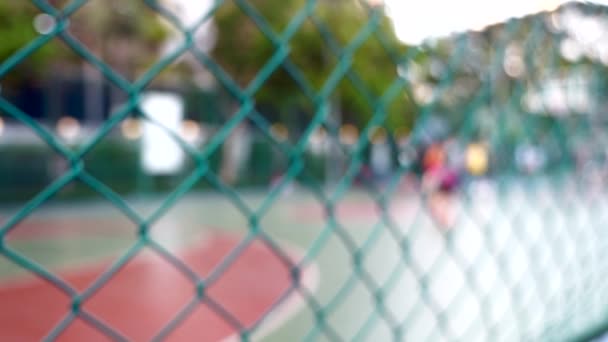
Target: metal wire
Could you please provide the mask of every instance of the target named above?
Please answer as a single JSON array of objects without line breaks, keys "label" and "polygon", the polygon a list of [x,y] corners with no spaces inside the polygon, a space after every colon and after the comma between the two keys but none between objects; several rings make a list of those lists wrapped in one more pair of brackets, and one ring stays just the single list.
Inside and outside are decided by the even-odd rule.
[{"label": "metal wire", "polygon": [[[532,291],[534,297],[547,305],[556,299],[544,291],[550,276],[537,256],[547,252],[551,260],[562,267],[562,275],[587,281],[582,272],[599,272],[599,279],[606,270],[606,261],[590,256],[590,251],[607,247],[606,235],[596,221],[583,224],[581,229],[543,229],[545,241],[533,240],[523,228],[530,213],[526,207],[538,208],[537,199],[527,198],[518,210],[508,212],[508,196],[515,181],[508,174],[497,176],[498,192],[506,194],[494,209],[492,222],[473,221],[482,237],[483,247],[470,264],[453,234],[447,232],[444,248],[428,267],[421,265],[411,250],[421,235],[424,207],[420,207],[410,229],[404,229],[389,210],[400,179],[412,169],[401,165],[390,178],[388,187],[381,189],[368,181],[362,185],[375,204],[380,215],[362,244],[355,241],[348,228],[336,217],[336,206],[354,186],[355,179],[367,161],[363,154],[370,144],[368,137],[376,127],[387,127],[388,108],[395,99],[405,94],[411,99],[415,83],[397,75],[378,97],[353,66],[354,56],[365,42],[376,39],[398,69],[428,55],[431,48],[412,48],[403,53],[391,44],[379,27],[384,14],[381,8],[362,3],[369,15],[366,22],[344,47],[315,12],[318,0],[307,0],[281,33],[276,31],[248,0],[233,1],[273,45],[275,51],[247,86],[242,87],[216,62],[194,43],[193,34],[224,5],[220,0],[192,26],[187,27],[158,1],[144,0],[148,7],[172,24],[184,37],[184,42],[133,82],[114,70],[68,31],[71,18],[88,0],[74,0],[61,10],[42,0],[31,0],[39,10],[55,18],[56,24],[51,32],[37,37],[0,64],[0,78],[7,75],[26,59],[54,39],[60,40],[83,60],[95,68],[110,82],[129,96],[127,102],[115,111],[86,144],[75,150],[68,148],[47,129],[0,95],[0,111],[27,126],[56,153],[69,162],[69,170],[24,205],[0,227],[0,254],[57,288],[72,299],[66,317],[48,333],[46,340],[53,340],[79,318],[112,340],[128,340],[113,328],[82,308],[83,304],[110,281],[120,269],[145,249],[152,251],[172,265],[192,282],[192,299],[155,335],[155,340],[164,340],[200,305],[206,305],[247,340],[265,318],[248,328],[218,302],[206,296],[204,291],[255,241],[260,241],[276,255],[292,273],[293,286],[273,305],[277,308],[293,292],[299,293],[313,313],[316,324],[303,339],[316,341],[322,336],[335,342],[345,339],[327,318],[344,303],[356,285],[361,285],[373,301],[374,308],[352,338],[356,341],[368,339],[375,326],[382,322],[391,330],[393,340],[402,341],[423,310],[430,310],[436,323],[428,340],[466,340],[484,335],[490,341],[502,333],[501,318],[510,313],[516,317],[514,340],[588,340],[606,331],[606,309],[586,318],[586,331],[576,331],[552,321],[539,333],[531,330],[527,317],[538,313],[526,312],[527,291]],[[189,51],[215,78],[239,104],[238,109],[201,150],[194,149],[170,130],[165,130],[195,162],[196,168],[169,194],[155,212],[145,218],[139,214],[123,198],[86,170],[83,158],[131,113],[136,112],[144,119],[160,126],[139,109],[140,95],[153,79],[181,56]],[[45,268],[6,244],[7,234],[75,179],[80,181],[99,194],[138,227],[138,239],[118,260],[81,293]],[[543,18],[538,18],[525,28],[518,20],[507,23],[499,38],[492,41],[490,62],[483,66],[476,91],[458,110],[465,115],[454,135],[464,142],[472,142],[481,107],[495,108],[492,140],[498,151],[505,146],[507,121],[514,122],[532,140],[540,134],[552,134],[562,154],[569,155],[571,151],[566,138],[572,129],[565,122],[555,121],[547,131],[541,131],[534,115],[511,115],[519,109],[526,91],[540,86],[541,79],[536,70],[537,44],[552,37]],[[202,178],[219,191],[249,220],[249,231],[238,246],[204,279],[149,236],[149,228],[167,213]],[[208,165],[208,160],[220,147],[237,126],[247,119],[290,161],[281,183],[271,191],[257,209],[250,208],[230,185],[225,184]],[[306,146],[316,130],[323,126],[330,134],[329,139],[339,145],[337,134],[327,122],[331,98],[342,80],[347,80],[360,95],[370,113],[370,118],[352,148],[340,147],[349,160],[344,173],[330,191],[312,177],[303,159]],[[299,177],[311,179],[306,186],[326,211],[326,225],[310,247],[302,261],[295,264],[259,221],[277,202],[284,187]],[[291,143],[277,140],[270,131],[270,124],[255,106],[255,95],[279,68],[286,72],[314,106],[314,116],[298,140]],[[330,237],[337,238],[351,256],[352,272],[328,303],[322,303],[299,282],[300,271],[314,261]],[[290,56],[290,42],[307,20],[313,23],[327,49],[338,61],[317,92]],[[446,107],[440,99],[455,87],[462,67],[471,57],[472,37],[464,33],[452,41],[444,71],[435,82],[433,100],[417,104],[414,132],[421,130],[430,117]],[[399,246],[402,261],[392,269],[389,277],[381,283],[371,275],[365,265],[367,256],[383,233],[387,233]],[[504,65],[509,44],[522,34],[525,38],[524,57],[527,77],[513,80],[505,100],[496,91],[496,79],[504,76]],[[396,317],[387,307],[388,296],[406,272],[412,273],[420,289],[413,307],[404,318]],[[464,285],[446,306],[437,302],[430,288],[433,278],[443,270],[450,261],[464,274]],[[454,331],[451,321],[470,292],[475,293],[480,309],[479,318],[461,334]],[[522,249],[528,263],[526,271],[532,277],[533,289],[512,276],[510,253],[515,249]],[[503,316],[493,319],[492,297],[504,286],[512,303]],[[499,273],[489,290],[485,290],[478,277],[481,268],[490,261],[498,266]],[[567,209],[556,203],[544,203],[533,215],[545,221]],[[569,260],[561,255],[563,246],[573,242],[585,247],[579,250],[582,260]],[[569,179],[568,173],[555,173],[551,178],[556,189]],[[464,205],[457,222],[473,218],[470,207]],[[506,235],[496,233],[496,221],[503,221]],[[585,198],[587,189],[581,186],[572,196]],[[572,167],[571,159],[564,157],[562,166]],[[415,199],[424,203],[424,194],[416,193]],[[544,61],[546,68],[559,61]],[[466,195],[465,204],[475,201]],[[414,138],[409,145],[418,143]]]}]

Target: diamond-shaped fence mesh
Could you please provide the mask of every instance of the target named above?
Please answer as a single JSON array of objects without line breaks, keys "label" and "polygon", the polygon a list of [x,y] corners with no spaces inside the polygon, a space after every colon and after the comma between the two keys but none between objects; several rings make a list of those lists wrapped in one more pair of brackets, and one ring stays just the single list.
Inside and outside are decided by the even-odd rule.
[{"label": "diamond-shaped fence mesh", "polygon": [[[181,1],[19,0],[0,5],[0,62],[0,182],[3,192],[0,196],[0,335],[3,340],[87,340],[102,337],[113,340],[242,340],[549,341],[592,340],[608,329],[608,235],[605,230],[607,160],[605,106],[608,12],[600,5],[577,3],[413,46],[398,40],[399,15],[388,16],[382,1],[293,0],[289,1],[217,0],[196,7]],[[96,229],[111,237],[68,240],[51,252],[44,237],[56,228],[67,230],[79,216],[78,230]],[[78,268],[101,255],[115,258],[83,276],[62,269],[65,259],[77,259]],[[186,117],[173,120],[174,109],[161,100],[144,105],[153,95],[173,92],[186,102]],[[85,75],[82,93],[69,94],[53,81],[74,72]],[[162,164],[183,156],[179,172],[142,171],[147,156]],[[201,225],[208,247],[221,255],[187,253]],[[44,100],[31,89],[36,80],[47,82]],[[38,239],[20,238],[34,225]],[[39,143],[31,145],[20,143],[25,135]],[[96,99],[95,91],[111,95]],[[210,231],[225,238],[208,238]]]}]

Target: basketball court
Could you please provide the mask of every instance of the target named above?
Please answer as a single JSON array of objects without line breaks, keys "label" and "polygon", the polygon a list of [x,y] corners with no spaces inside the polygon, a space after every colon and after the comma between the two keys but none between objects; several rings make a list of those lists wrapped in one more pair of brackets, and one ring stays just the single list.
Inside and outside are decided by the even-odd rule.
[{"label": "basketball court", "polygon": [[[249,222],[236,206],[222,195],[201,193],[187,195],[150,228],[148,246],[141,243],[136,225],[105,201],[48,204],[10,230],[6,242],[10,248],[54,273],[63,285],[54,286],[4,258],[0,259],[1,340],[35,340],[56,336],[59,341],[106,340],[111,338],[138,341],[165,338],[170,341],[221,341],[239,337],[238,332],[255,326],[252,336],[255,340],[284,341],[294,336],[304,336],[306,340],[389,340],[400,325],[407,340],[462,339],[483,342],[491,332],[505,341],[539,339],[551,340],[583,331],[606,314],[606,286],[600,275],[607,271],[590,269],[584,265],[602,265],[595,259],[606,257],[607,236],[599,231],[603,218],[590,212],[605,212],[605,193],[585,202],[577,196],[576,183],[563,181],[561,190],[541,179],[530,183],[510,183],[507,191],[496,186],[470,187],[457,202],[460,214],[455,227],[449,231],[436,229],[419,196],[413,193],[397,193],[384,216],[366,192],[352,191],[336,204],[335,225],[328,225],[322,205],[311,194],[301,189],[280,198],[258,221],[263,235],[249,235]],[[144,218],[150,216],[162,203],[161,199],[128,198],[129,205]],[[245,204],[254,211],[261,206],[267,194],[251,190],[241,194]],[[101,321],[112,329],[104,334],[91,327]],[[294,281],[291,265],[300,265],[299,288]],[[1,221],[5,222],[19,208],[4,208]],[[74,307],[81,313],[77,317],[69,314]]]}]

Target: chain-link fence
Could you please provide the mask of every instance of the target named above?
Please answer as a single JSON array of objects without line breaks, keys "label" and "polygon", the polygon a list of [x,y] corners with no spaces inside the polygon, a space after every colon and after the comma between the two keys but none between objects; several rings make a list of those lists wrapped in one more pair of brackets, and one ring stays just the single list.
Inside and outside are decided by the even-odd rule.
[{"label": "chain-link fence", "polygon": [[[24,71],[20,67],[51,44],[61,44],[63,51],[49,50],[51,54],[67,53],[108,82],[121,101],[84,142],[68,145],[43,120],[35,119],[3,90],[0,102],[6,132],[14,122],[27,127],[65,164],[50,183],[7,217],[0,227],[0,255],[52,285],[70,299],[63,317],[45,337],[54,341],[76,320],[80,319],[111,340],[131,339],[84,308],[86,303],[138,254],[151,251],[168,262],[192,283],[191,301],[171,318],[153,338],[166,340],[199,305],[209,307],[244,340],[250,340],[272,315],[273,308],[248,325],[205,293],[229,266],[256,240],[272,251],[290,273],[290,285],[272,307],[278,307],[295,294],[302,298],[310,318],[293,338],[311,340],[545,341],[586,340],[600,336],[608,321],[607,252],[608,236],[604,230],[606,201],[605,99],[607,52],[603,29],[608,23],[605,7],[579,3],[415,46],[407,46],[396,39],[381,2],[308,0],[284,2],[236,0],[215,2],[187,25],[168,2],[145,0],[140,16],[158,17],[177,39],[137,76],[118,50],[104,55],[72,20],[95,1],[56,1],[32,0],[30,12],[39,32],[24,45],[14,48],[0,64],[0,82]],[[7,238],[27,218],[73,183],[96,192],[137,226],[137,240],[86,289],[77,290],[56,273],[13,248]],[[176,176],[160,207],[146,216],[134,209],[116,184],[99,177],[95,167],[111,167],[87,158],[91,152],[110,139],[113,131],[134,119],[157,126],[176,143],[189,161],[187,170]],[[148,232],[175,204],[201,180],[236,207],[249,228],[240,242],[208,277],[201,277]],[[227,99],[209,137],[197,146],[141,109],[142,96],[186,55]],[[301,260],[294,261],[281,242],[263,225],[266,214],[284,201],[283,192],[293,184],[323,210],[323,227],[310,240]],[[255,207],[244,199],[237,180],[222,173],[218,153],[244,124],[262,142],[245,174],[261,163],[277,167],[263,168],[248,185],[258,187],[271,181],[273,173],[281,174]],[[303,285],[302,270],[316,263],[323,248],[343,249],[350,256],[346,265],[338,266],[345,281],[335,282],[331,266],[320,267],[321,294]],[[353,291],[366,298],[364,319],[347,332],[331,316],[342,307],[347,307]],[[357,231],[344,218],[360,215],[360,210],[340,211],[340,204],[352,194],[373,203],[369,230]],[[243,31],[224,33],[220,24],[215,51],[200,45],[199,32],[213,19],[228,26],[234,20]],[[395,249],[391,259],[373,255],[383,239]],[[330,20],[347,8],[342,16],[356,24],[342,30]],[[0,169],[20,164],[0,153]],[[293,10],[271,17],[269,8],[282,6]],[[249,42],[264,40],[260,53]],[[119,3],[102,9],[112,16]],[[64,70],[49,65],[42,73]],[[105,162],[125,163],[134,156]],[[319,154],[315,150],[316,141],[322,141]]]}]

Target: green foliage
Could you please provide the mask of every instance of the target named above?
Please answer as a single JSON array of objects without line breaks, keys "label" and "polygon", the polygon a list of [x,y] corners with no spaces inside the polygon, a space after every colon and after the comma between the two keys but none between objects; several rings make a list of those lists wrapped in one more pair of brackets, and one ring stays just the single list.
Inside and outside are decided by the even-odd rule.
[{"label": "green foliage", "polygon": [[160,25],[158,19],[154,14],[150,15],[141,15],[147,8],[141,1],[115,1],[93,2],[83,9],[86,13],[86,17],[94,21],[93,27],[99,28],[100,33],[104,38],[115,37],[132,37],[149,44],[155,45],[166,37],[166,28]]},{"label": "green foliage", "polygon": [[[318,1],[313,16],[308,18],[289,42],[290,59],[300,70],[311,85],[318,91],[323,86],[341,58],[342,49],[346,47],[367,23],[371,12],[352,0]],[[214,57],[242,87],[246,87],[277,49],[248,16],[234,2],[228,2],[218,11],[215,18],[219,34],[218,41],[213,53]],[[364,86],[372,99],[378,99],[397,78],[397,64],[378,40],[379,35],[388,43],[390,50],[401,56],[407,48],[398,42],[389,19],[384,16],[376,33],[372,35],[355,51],[351,71],[358,84]],[[292,77],[284,70],[277,70],[256,95],[256,102],[270,104],[285,112],[294,107],[303,108],[311,112],[311,104]],[[370,102],[345,76],[333,94],[345,120],[361,125],[365,124],[372,115],[373,109]],[[274,1],[249,1],[271,26],[277,35],[281,35],[297,12],[305,6],[305,0],[285,0],[278,6]],[[413,116],[413,105],[405,96],[399,96],[391,104],[388,115],[388,124],[393,125],[404,125]]]},{"label": "green foliage", "polygon": [[[157,58],[155,52],[168,35],[168,28],[160,22],[159,17],[150,11],[142,1],[136,1],[107,0],[105,1],[90,1],[70,17],[70,25],[68,32],[82,42],[107,62],[116,51],[110,51],[111,46],[102,46],[110,41],[125,40],[133,42],[126,47],[134,51],[133,58],[128,64],[136,66],[150,63]],[[34,19],[43,13],[29,1],[1,1],[0,6],[0,30],[2,42],[0,46],[0,61],[4,61],[41,35],[34,28]],[[49,67],[55,64],[65,65],[80,63],[81,59],[73,54],[59,42],[59,38],[53,38],[50,43],[46,44],[21,63],[21,68],[35,74],[48,73]]]},{"label": "green foliage", "polygon": [[[35,16],[39,13],[32,4],[26,1],[0,1],[0,35],[1,39],[0,50],[0,62],[5,60],[37,37],[38,33],[35,31],[33,23]],[[37,69],[35,71],[45,68],[50,60],[57,57],[57,46],[47,44],[40,49],[36,54],[32,55],[28,61],[28,67]]]}]

